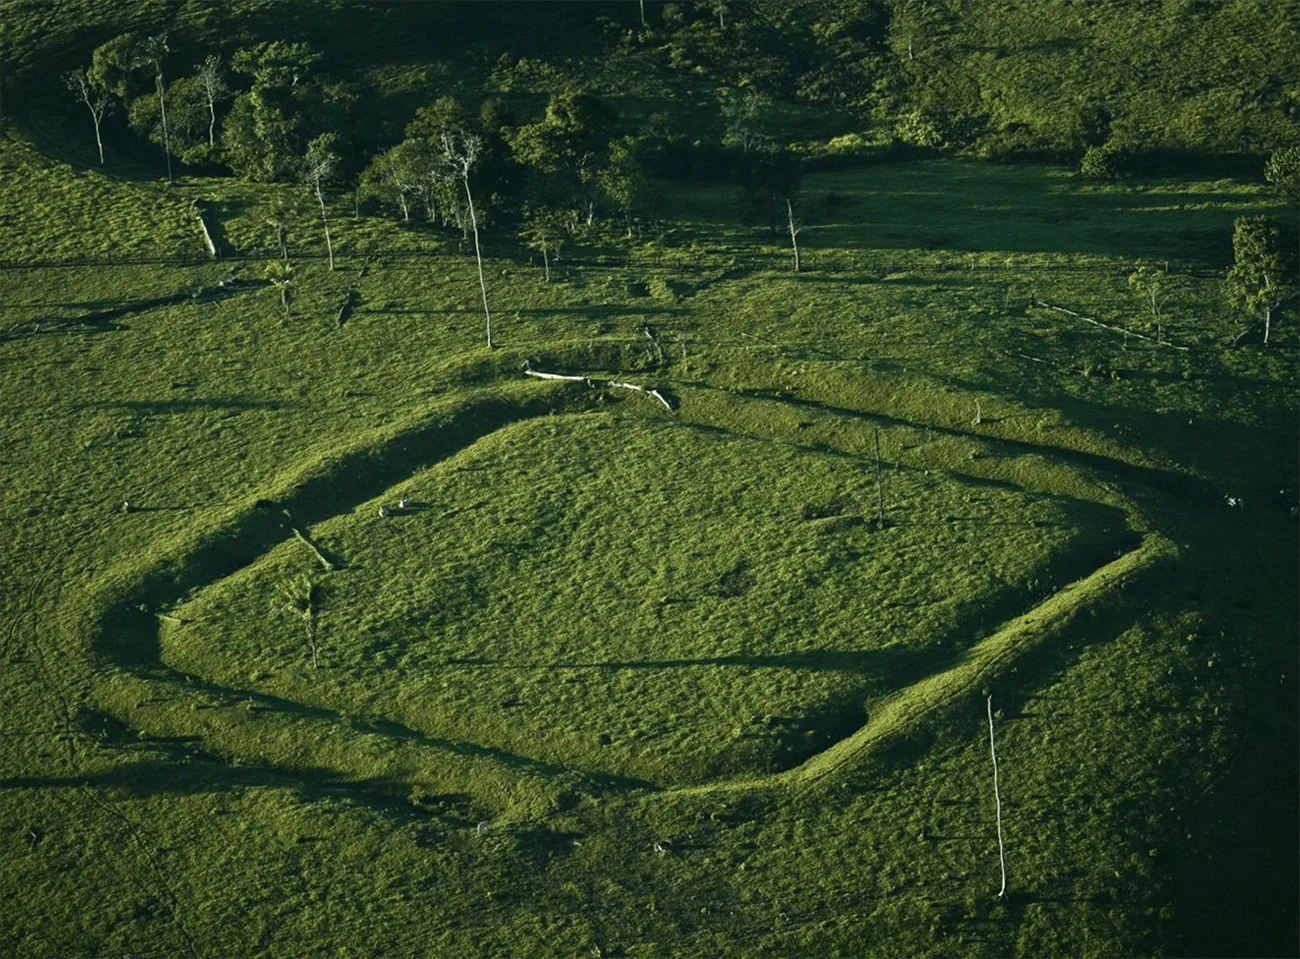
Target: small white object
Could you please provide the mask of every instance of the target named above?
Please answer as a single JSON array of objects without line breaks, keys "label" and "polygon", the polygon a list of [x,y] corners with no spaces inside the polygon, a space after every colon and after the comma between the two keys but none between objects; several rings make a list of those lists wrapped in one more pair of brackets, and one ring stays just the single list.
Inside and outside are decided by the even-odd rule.
[{"label": "small white object", "polygon": [[398,507],[404,510],[409,509],[412,505],[412,500],[408,497],[403,497],[399,500]]},{"label": "small white object", "polygon": [[476,830],[476,835],[481,837],[481,836],[485,835],[489,827],[489,820],[484,820],[477,823]]},{"label": "small white object", "polygon": [[391,515],[391,509],[385,504],[380,504],[378,512],[380,518],[389,518]]}]

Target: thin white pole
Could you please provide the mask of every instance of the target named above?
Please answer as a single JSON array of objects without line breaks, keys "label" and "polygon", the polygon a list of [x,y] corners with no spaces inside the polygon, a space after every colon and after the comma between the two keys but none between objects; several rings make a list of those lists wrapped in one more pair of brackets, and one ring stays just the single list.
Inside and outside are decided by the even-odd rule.
[{"label": "thin white pole", "polygon": [[988,695],[987,704],[990,739],[990,748],[994,772],[994,784],[998,843],[1001,871],[1001,887],[998,894],[998,898],[1005,896],[1007,881],[999,786],[998,765],[994,737],[992,701],[992,696]]}]

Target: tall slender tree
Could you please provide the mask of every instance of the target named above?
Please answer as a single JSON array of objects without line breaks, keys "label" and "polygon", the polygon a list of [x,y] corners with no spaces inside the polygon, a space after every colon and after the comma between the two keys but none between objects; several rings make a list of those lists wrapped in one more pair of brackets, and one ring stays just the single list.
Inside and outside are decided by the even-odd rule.
[{"label": "tall slender tree", "polygon": [[1234,264],[1228,275],[1226,291],[1232,304],[1264,322],[1263,343],[1268,344],[1271,333],[1273,310],[1297,294],[1296,262],[1290,250],[1285,249],[1281,228],[1267,216],[1240,217],[1235,221],[1233,238]]},{"label": "tall slender tree", "polygon": [[84,102],[92,117],[100,162],[102,166],[105,161],[101,133],[101,122],[112,101],[111,93],[96,81],[84,68],[76,68],[65,75],[66,85]]},{"label": "tall slender tree", "polygon": [[152,67],[154,74],[155,86],[160,110],[164,153],[166,162],[168,181],[173,181],[171,158],[171,147],[167,116],[164,77],[162,67],[162,61],[169,51],[166,32],[158,35],[145,38],[138,47],[132,65],[137,68]]},{"label": "tall slender tree", "polygon": [[210,55],[204,61],[195,75],[199,95],[209,114],[208,141],[210,148],[215,148],[216,105],[228,93],[228,87],[225,81],[219,55]]},{"label": "tall slender tree", "polygon": [[485,284],[477,216],[471,188],[470,174],[479,157],[481,146],[481,139],[475,134],[444,132],[441,137],[441,158],[443,166],[459,180],[465,191],[470,226],[472,230],[486,325],[486,340],[489,350],[493,347],[491,316]]},{"label": "tall slender tree", "polygon": [[334,150],[336,139],[333,133],[326,133],[312,140],[308,145],[303,170],[303,179],[310,187],[319,204],[327,247],[329,266],[331,272],[335,267],[332,240],[324,197],[324,188],[333,178],[337,169],[338,157]]}]

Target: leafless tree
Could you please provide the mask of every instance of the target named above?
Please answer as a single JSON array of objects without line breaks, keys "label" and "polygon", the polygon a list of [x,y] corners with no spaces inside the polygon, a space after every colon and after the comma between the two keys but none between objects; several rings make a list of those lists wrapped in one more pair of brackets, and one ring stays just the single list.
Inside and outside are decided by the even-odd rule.
[{"label": "leafless tree", "polygon": [[91,113],[101,166],[105,163],[101,134],[101,122],[112,101],[111,94],[103,87],[93,82],[85,69],[80,67],[69,72],[65,77],[66,84],[82,101]]},{"label": "leafless tree", "polygon": [[228,88],[223,76],[220,57],[216,55],[210,55],[205,60],[195,75],[200,96],[209,113],[209,147],[215,147],[215,104],[227,94]]},{"label": "leafless tree", "polygon": [[793,253],[793,262],[794,272],[800,272],[800,256],[797,241],[797,236],[802,228],[802,224],[794,217],[791,199],[787,198],[786,201],[788,221],[788,229],[792,243]]},{"label": "leafless tree", "polygon": [[489,349],[493,348],[491,318],[484,277],[477,217],[471,190],[470,174],[480,154],[481,140],[477,135],[445,133],[441,137],[442,165],[459,179],[465,191],[470,223],[473,233],[478,273],[486,321],[486,341]]},{"label": "leafless tree", "polygon": [[334,175],[338,162],[338,156],[333,150],[336,139],[333,134],[323,134],[312,141],[308,146],[305,164],[303,170],[303,179],[311,188],[319,203],[327,247],[330,271],[335,268],[331,236],[323,193],[324,186]]}]

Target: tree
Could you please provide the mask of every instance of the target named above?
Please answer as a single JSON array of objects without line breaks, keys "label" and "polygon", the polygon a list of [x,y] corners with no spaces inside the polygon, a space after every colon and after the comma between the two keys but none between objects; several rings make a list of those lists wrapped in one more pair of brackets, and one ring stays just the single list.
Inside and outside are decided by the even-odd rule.
[{"label": "tree", "polygon": [[326,133],[312,140],[308,146],[303,169],[303,179],[311,188],[319,204],[325,234],[330,270],[334,270],[334,259],[331,236],[323,193],[324,186],[333,179],[338,166],[338,157],[334,150],[336,139],[334,134]]},{"label": "tree", "polygon": [[[319,92],[303,80],[321,57],[305,44],[277,41],[239,50],[231,58],[231,69],[252,78],[252,89],[236,96],[221,127],[222,158],[234,172],[245,179],[266,182],[291,178],[301,171],[297,168],[305,146],[304,101],[309,101]],[[316,129],[331,129],[326,124]]]},{"label": "tree", "polygon": [[725,89],[718,92],[719,104],[725,127],[722,139],[724,144],[740,148],[744,155],[768,142],[770,138],[766,132],[767,120],[771,107],[771,98],[752,88],[739,92]]},{"label": "tree", "polygon": [[166,32],[158,35],[145,38],[137,47],[135,56],[130,63],[132,68],[152,67],[154,73],[155,87],[161,117],[162,143],[167,169],[168,180],[172,181],[171,149],[168,129],[162,60],[169,51]]},{"label": "tree", "polygon": [[[407,139],[399,146],[399,163],[411,171],[414,193],[423,203],[430,221],[440,220],[444,226],[454,222],[468,239],[471,227],[467,208],[460,198],[459,171],[456,164],[448,164],[445,154],[446,140],[458,141],[471,127],[468,113],[455,96],[444,96],[418,110],[405,130]],[[482,158],[482,139],[477,137],[475,163],[479,164]]]},{"label": "tree", "polygon": [[410,222],[410,200],[416,191],[417,183],[424,171],[414,160],[409,140],[373,157],[362,173],[361,181],[368,196],[373,195],[400,210],[403,222]]},{"label": "tree", "polygon": [[93,51],[89,75],[93,82],[124,102],[132,98],[132,75],[137,69],[136,65],[142,40],[135,33],[126,33],[102,44]]},{"label": "tree", "polygon": [[1297,293],[1296,263],[1285,245],[1280,227],[1267,216],[1240,217],[1235,221],[1233,238],[1234,264],[1227,277],[1226,291],[1231,305],[1264,322],[1264,344],[1269,343],[1273,310]]},{"label": "tree", "polygon": [[281,253],[282,260],[288,261],[287,240],[288,229],[291,221],[289,210],[282,204],[276,202],[267,218],[267,223],[275,229],[277,242]]},{"label": "tree", "polygon": [[268,262],[263,273],[271,283],[278,290],[280,303],[287,318],[290,314],[290,304],[292,297],[294,271],[292,264],[285,260]]},{"label": "tree", "polygon": [[252,77],[254,87],[264,89],[290,89],[296,87],[322,58],[321,54],[315,51],[307,44],[298,42],[270,41],[236,51],[231,60],[231,68]]},{"label": "tree", "polygon": [[743,218],[752,223],[764,225],[774,232],[788,225],[787,200],[792,204],[801,186],[802,168],[798,157],[785,150],[762,149],[754,151],[737,166],[737,177],[740,190],[740,205]]},{"label": "tree", "polygon": [[1285,202],[1291,205],[1300,205],[1300,147],[1288,147],[1273,151],[1265,165],[1265,178],[1274,188]]},{"label": "tree", "polygon": [[550,262],[552,253],[557,255],[565,240],[564,217],[559,211],[527,205],[524,210],[523,219],[520,235],[527,247],[541,252],[543,256],[545,281],[550,283]]},{"label": "tree", "polygon": [[[166,132],[169,138],[171,154],[186,163],[200,162],[211,157],[212,151],[207,140],[209,116],[202,102],[197,80],[193,77],[182,77],[167,85],[165,95],[168,106]],[[135,97],[131,103],[128,114],[128,125],[135,131],[161,146],[164,142],[164,128],[162,124],[162,101],[154,92]]]},{"label": "tree", "polygon": [[1161,307],[1168,295],[1166,289],[1168,273],[1156,267],[1139,261],[1128,278],[1128,284],[1135,290],[1150,313],[1157,332],[1157,340],[1160,339],[1162,318]]},{"label": "tree", "polygon": [[88,109],[92,117],[99,157],[102,166],[105,162],[101,133],[101,122],[112,101],[110,92],[93,79],[84,68],[78,68],[65,75],[65,81],[69,89],[75,92]]},{"label": "tree", "polygon": [[225,97],[229,89],[225,82],[219,55],[210,55],[204,61],[196,73],[195,78],[198,93],[209,114],[208,139],[209,148],[215,150],[216,104]]},{"label": "tree", "polygon": [[589,225],[594,221],[596,200],[599,194],[598,172],[607,162],[612,113],[600,100],[579,90],[567,90],[549,97],[544,117],[541,121],[516,128],[509,137],[509,144],[517,162],[534,171],[534,184],[531,191],[534,201],[557,207],[567,206],[574,211],[575,218],[584,218]]},{"label": "tree", "polygon": [[598,171],[597,178],[604,192],[617,206],[623,215],[626,233],[629,238],[633,236],[633,213],[636,208],[650,200],[651,190],[649,183],[643,172],[641,158],[641,141],[635,137],[625,136],[611,142],[608,149],[608,163]]},{"label": "tree", "polygon": [[486,342],[490,350],[493,346],[491,318],[484,277],[477,217],[470,182],[470,174],[478,158],[481,142],[479,137],[472,134],[445,132],[441,138],[441,160],[445,169],[451,172],[460,180],[465,192],[470,224],[473,232],[475,252],[486,323]]},{"label": "tree", "polygon": [[221,128],[222,160],[238,175],[247,180],[269,182],[287,178],[294,168],[301,140],[299,117],[289,103],[271,93],[255,88],[235,98]]}]

